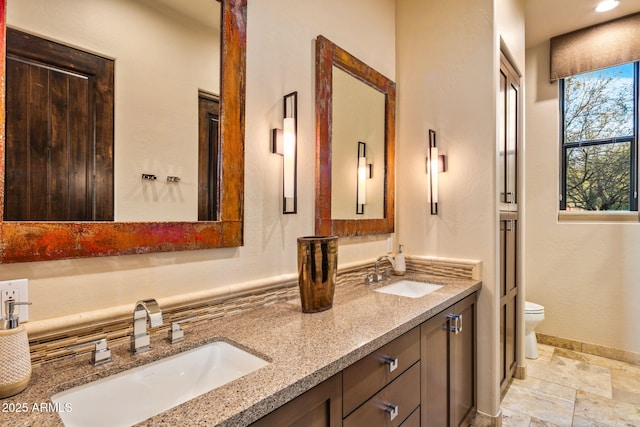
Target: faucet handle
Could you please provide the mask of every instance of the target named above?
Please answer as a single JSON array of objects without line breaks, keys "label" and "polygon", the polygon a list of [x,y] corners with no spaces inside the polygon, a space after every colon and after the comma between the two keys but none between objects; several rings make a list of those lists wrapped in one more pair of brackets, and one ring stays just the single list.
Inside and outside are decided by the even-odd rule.
[{"label": "faucet handle", "polygon": [[171,322],[171,328],[169,331],[169,335],[168,339],[171,344],[179,343],[185,340],[184,335],[184,331],[180,325],[187,322],[197,319],[198,316],[194,315],[180,320]]},{"label": "faucet handle", "polygon": [[364,284],[367,285],[374,283],[374,273],[363,274],[364,280]]},{"label": "faucet handle", "polygon": [[107,339],[105,338],[92,341],[78,344],[66,347],[67,350],[75,350],[87,347],[93,345],[94,349],[92,352],[92,362],[93,366],[98,366],[112,361],[111,356],[111,352],[107,345]]},{"label": "faucet handle", "polygon": [[383,272],[379,274],[375,277],[375,281],[378,282],[384,281],[388,279],[389,278],[389,274],[387,270],[384,270]]}]

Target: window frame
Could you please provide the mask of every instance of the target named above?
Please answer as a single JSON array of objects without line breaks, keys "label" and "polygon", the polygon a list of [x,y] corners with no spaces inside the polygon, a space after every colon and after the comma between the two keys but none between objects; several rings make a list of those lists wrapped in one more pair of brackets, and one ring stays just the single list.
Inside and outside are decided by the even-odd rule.
[{"label": "window frame", "polygon": [[[625,212],[638,213],[638,145],[640,97],[640,62],[636,61],[633,65],[634,88],[633,93],[634,98],[633,102],[634,108],[633,118],[634,126],[634,135],[618,136],[596,140],[588,140],[565,143],[565,82],[566,78],[559,79],[560,113],[560,142],[559,146],[560,154],[560,180],[559,209],[561,213],[572,212],[583,214],[589,212],[596,212],[606,215],[607,212]],[[567,153],[569,149],[575,148],[619,143],[630,142],[630,151],[629,168],[630,172],[629,201],[629,210],[593,211],[568,211],[566,207],[567,179]]]}]

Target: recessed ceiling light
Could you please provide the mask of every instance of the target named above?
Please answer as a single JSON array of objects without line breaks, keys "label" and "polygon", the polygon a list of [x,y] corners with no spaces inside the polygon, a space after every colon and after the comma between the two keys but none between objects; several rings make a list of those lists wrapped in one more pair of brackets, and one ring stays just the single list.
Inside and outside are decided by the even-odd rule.
[{"label": "recessed ceiling light", "polygon": [[604,12],[609,11],[613,9],[619,5],[619,1],[617,0],[604,0],[599,3],[595,9],[596,12]]}]

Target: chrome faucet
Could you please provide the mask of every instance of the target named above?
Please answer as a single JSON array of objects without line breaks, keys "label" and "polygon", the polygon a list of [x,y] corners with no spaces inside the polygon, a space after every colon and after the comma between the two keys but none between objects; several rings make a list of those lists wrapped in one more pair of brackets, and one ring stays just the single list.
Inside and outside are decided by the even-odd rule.
[{"label": "chrome faucet", "polygon": [[162,313],[156,299],[138,300],[133,313],[133,334],[131,338],[131,352],[135,354],[141,353],[147,351],[151,348],[149,335],[147,331],[147,317],[149,321],[150,328],[162,326],[163,322]]},{"label": "chrome faucet", "polygon": [[380,273],[379,269],[380,265],[380,262],[386,259],[390,264],[393,268],[395,268],[395,264],[394,259],[387,255],[385,255],[377,258],[375,264],[374,281],[378,282],[387,279],[381,274]]}]

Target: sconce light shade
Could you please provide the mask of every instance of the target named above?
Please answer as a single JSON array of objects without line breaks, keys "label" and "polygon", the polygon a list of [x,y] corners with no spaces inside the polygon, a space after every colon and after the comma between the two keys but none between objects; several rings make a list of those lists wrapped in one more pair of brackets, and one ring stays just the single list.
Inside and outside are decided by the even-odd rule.
[{"label": "sconce light shade", "polygon": [[438,153],[438,149],[436,146],[432,146],[429,153],[430,157],[430,190],[431,194],[432,214],[434,214],[433,208],[435,205],[435,213],[437,213],[438,193],[438,180],[439,176]]},{"label": "sconce light shade", "polygon": [[284,110],[283,129],[273,129],[272,134],[272,152],[283,156],[283,214],[293,214],[297,213],[297,91],[284,96]]},{"label": "sconce light shade", "polygon": [[358,161],[358,204],[362,204],[362,205],[366,204],[366,188],[367,170],[366,157],[360,157]]},{"label": "sconce light shade", "polygon": [[438,189],[439,173],[446,172],[446,160],[444,155],[439,155],[436,140],[436,131],[429,129],[429,146],[427,162],[427,172],[429,176],[429,187],[430,207],[432,215],[438,215],[438,210],[439,191]]},{"label": "sconce light shade", "polygon": [[364,206],[366,203],[366,181],[369,175],[369,168],[367,164],[366,151],[366,143],[362,142],[358,142],[357,180],[356,195],[357,202],[356,205],[356,214],[364,214]]},{"label": "sconce light shade", "polygon": [[296,153],[296,146],[295,119],[291,117],[284,118],[283,128],[284,140],[283,166],[284,170],[283,174],[284,190],[283,189],[284,198],[293,198],[295,195],[295,185],[296,161],[295,157]]}]

